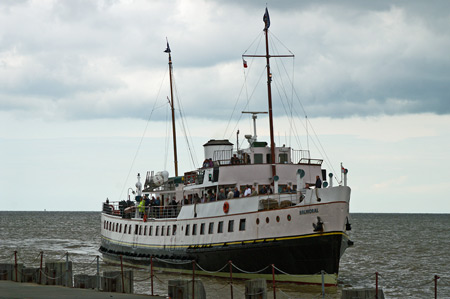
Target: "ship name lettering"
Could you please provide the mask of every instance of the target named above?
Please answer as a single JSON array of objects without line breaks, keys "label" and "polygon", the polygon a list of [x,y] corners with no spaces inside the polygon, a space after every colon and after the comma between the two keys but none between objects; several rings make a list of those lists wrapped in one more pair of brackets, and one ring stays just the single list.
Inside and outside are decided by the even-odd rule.
[{"label": "ship name lettering", "polygon": [[313,208],[315,209],[300,210],[299,213],[301,215],[307,214],[318,213],[318,208]]}]

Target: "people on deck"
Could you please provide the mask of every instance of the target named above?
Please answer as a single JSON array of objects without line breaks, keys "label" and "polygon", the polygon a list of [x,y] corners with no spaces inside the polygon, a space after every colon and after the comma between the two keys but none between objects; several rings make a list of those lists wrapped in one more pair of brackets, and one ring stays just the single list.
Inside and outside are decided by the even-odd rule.
[{"label": "people on deck", "polygon": [[239,198],[240,197],[240,193],[238,187],[235,187],[234,191],[234,195],[233,198]]},{"label": "people on deck", "polygon": [[248,184],[244,192],[244,195],[242,196],[246,197],[250,196],[252,191],[251,190],[250,186]]},{"label": "people on deck", "polygon": [[321,181],[319,176],[316,176],[316,180],[315,187],[317,188],[321,188],[322,186],[322,181]]},{"label": "people on deck", "polygon": [[227,197],[225,193],[225,191],[222,187],[219,191],[218,198],[218,200],[225,200]]},{"label": "people on deck", "polygon": [[254,196],[258,195],[258,194],[255,187],[252,187],[252,192],[250,196]]},{"label": "people on deck", "polygon": [[260,189],[259,193],[262,194],[267,194],[268,192],[268,191],[265,185],[262,185],[264,186]]},{"label": "people on deck", "polygon": [[138,208],[140,215],[141,218],[144,215],[145,211],[145,200],[143,197],[139,203]]},{"label": "people on deck", "polygon": [[235,165],[240,164],[239,158],[238,158],[236,154],[234,154],[230,161],[232,165]]},{"label": "people on deck", "polygon": [[228,199],[232,199],[234,197],[234,193],[232,189],[233,188],[229,188],[229,190],[227,196]]},{"label": "people on deck", "polygon": [[203,163],[203,168],[207,168],[210,167],[209,164],[209,159],[205,159]]}]

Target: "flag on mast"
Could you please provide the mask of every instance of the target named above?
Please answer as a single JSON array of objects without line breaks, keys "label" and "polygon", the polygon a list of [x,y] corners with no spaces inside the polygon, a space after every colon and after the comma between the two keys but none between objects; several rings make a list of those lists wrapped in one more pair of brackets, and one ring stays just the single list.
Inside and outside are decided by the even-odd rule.
[{"label": "flag on mast", "polygon": [[263,20],[265,24],[265,28],[263,29],[267,30],[268,30],[268,29],[270,26],[270,19],[267,7],[266,8],[265,13],[263,17]]},{"label": "flag on mast", "polygon": [[248,67],[247,62],[244,58],[243,60],[243,64],[244,68],[247,68]]},{"label": "flag on mast", "polygon": [[163,52],[167,53],[171,53],[171,52],[168,41],[167,42],[167,47],[165,51]]}]

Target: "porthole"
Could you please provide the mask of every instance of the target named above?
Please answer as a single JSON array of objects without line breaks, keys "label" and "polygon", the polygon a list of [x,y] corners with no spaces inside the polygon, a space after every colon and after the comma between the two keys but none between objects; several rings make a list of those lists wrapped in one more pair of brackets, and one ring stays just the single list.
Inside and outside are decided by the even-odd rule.
[{"label": "porthole", "polygon": [[277,223],[278,222],[280,221],[280,217],[278,215],[276,218]]},{"label": "porthole", "polygon": [[258,217],[256,220],[256,224],[259,225],[260,221]]},{"label": "porthole", "polygon": [[269,217],[266,217],[266,223],[269,223]]},{"label": "porthole", "polygon": [[291,215],[287,215],[287,220],[290,221],[291,221]]}]

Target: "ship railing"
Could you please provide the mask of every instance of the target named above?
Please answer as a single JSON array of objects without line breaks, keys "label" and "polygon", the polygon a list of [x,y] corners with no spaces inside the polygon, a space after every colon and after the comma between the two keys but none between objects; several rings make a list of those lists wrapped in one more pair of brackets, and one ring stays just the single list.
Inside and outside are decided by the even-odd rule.
[{"label": "ship railing", "polygon": [[136,208],[139,212],[139,217],[144,218],[144,214],[146,218],[176,218],[181,210],[181,206],[177,205],[159,206],[145,206],[145,212],[140,212],[138,207],[131,201],[122,201],[118,202],[107,202],[103,203],[103,213],[111,215],[119,216],[123,218],[131,218],[135,216]]}]

